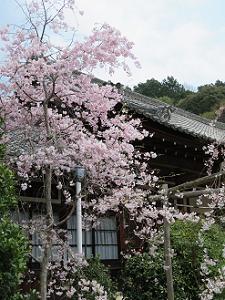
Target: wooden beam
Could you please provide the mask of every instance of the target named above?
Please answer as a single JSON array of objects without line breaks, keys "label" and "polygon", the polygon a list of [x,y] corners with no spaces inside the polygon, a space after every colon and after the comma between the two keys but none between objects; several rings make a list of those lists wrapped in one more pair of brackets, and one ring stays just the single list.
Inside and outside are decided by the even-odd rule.
[{"label": "wooden beam", "polygon": [[167,155],[160,155],[156,158],[151,160],[149,165],[155,168],[159,167],[162,168],[174,169],[178,169],[194,174],[199,175],[203,167],[203,163],[204,162],[200,163],[196,161],[192,161],[191,159],[187,161],[185,158],[181,158],[173,156]]},{"label": "wooden beam", "polygon": [[[221,172],[215,173],[211,175],[206,176],[187,182],[184,183],[168,189],[168,197],[171,198],[175,198],[173,197],[180,198],[174,194],[181,192],[186,189],[198,187],[198,186],[209,183],[216,179],[221,179],[224,175],[225,177],[225,170]],[[203,194],[210,194],[214,192],[218,193],[220,189],[201,189],[203,190],[195,191],[189,191],[181,193],[187,198],[190,197],[196,197]],[[155,201],[161,200],[162,196],[163,195],[155,195],[147,197],[150,202]]]},{"label": "wooden beam", "polygon": [[197,187],[204,184],[204,185],[209,183],[216,179],[219,179],[225,176],[225,171],[221,171],[223,172],[219,172],[206,176],[190,181],[168,189],[169,194],[179,191],[185,190],[185,189]]},{"label": "wooden beam", "polygon": [[[39,203],[45,203],[46,199],[45,201],[45,198],[28,197],[27,197],[24,196],[20,197],[20,200],[24,202]],[[61,200],[59,199],[51,199],[53,205],[54,204],[61,204]]]},{"label": "wooden beam", "polygon": [[[195,191],[191,191],[183,192],[182,194],[182,198],[180,199],[185,198],[192,198],[197,197],[201,195],[209,195],[214,193],[218,193],[222,190],[218,188],[219,189],[204,189]],[[177,195],[175,194],[170,197],[172,198],[181,198]]]}]

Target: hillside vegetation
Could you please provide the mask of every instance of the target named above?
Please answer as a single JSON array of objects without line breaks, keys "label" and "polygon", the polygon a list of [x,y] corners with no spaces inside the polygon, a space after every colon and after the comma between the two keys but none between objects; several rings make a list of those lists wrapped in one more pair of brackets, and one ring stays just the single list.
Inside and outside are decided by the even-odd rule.
[{"label": "hillside vegetation", "polygon": [[140,83],[134,87],[134,91],[150,97],[156,98],[168,104],[177,106],[183,109],[202,116],[207,118],[212,119],[216,118],[218,109],[225,104],[225,82],[220,81],[218,80],[214,83],[204,85],[197,88],[197,91],[192,91],[186,88],[181,84],[172,76],[168,76],[168,77],[160,82],[153,78],[148,80],[144,83]]}]

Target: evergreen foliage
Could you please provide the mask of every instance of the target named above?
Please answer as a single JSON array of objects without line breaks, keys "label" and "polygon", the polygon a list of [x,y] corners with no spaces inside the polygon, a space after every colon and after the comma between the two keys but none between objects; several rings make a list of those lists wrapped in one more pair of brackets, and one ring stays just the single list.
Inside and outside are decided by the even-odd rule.
[{"label": "evergreen foliage", "polygon": [[[13,172],[2,163],[0,163],[0,299],[15,300],[20,299],[19,286],[23,275],[26,269],[27,256],[29,250],[27,237],[23,233],[21,229],[17,224],[13,223],[10,217],[10,210],[15,209],[17,205],[17,199],[15,195],[15,180]],[[3,147],[0,147],[0,156],[3,157],[4,153]]]},{"label": "evergreen foliage", "polygon": [[84,292],[79,285],[79,280],[84,279],[87,281],[95,281],[102,286],[107,293],[107,300],[111,300],[115,299],[116,287],[111,278],[108,269],[101,263],[99,258],[98,257],[94,257],[88,260],[88,266],[80,269],[73,275],[75,280],[74,283],[74,287],[76,290],[75,294],[73,295],[72,300],[76,300],[80,299],[78,294],[83,294],[87,300],[95,300],[95,293],[96,292],[91,289],[88,290]]},{"label": "evergreen foliage", "polygon": [[140,83],[136,86],[134,86],[134,91],[150,97],[156,98],[170,105],[174,105],[183,109],[210,119],[214,119],[216,117],[216,113],[219,108],[225,104],[225,83],[221,81],[217,80],[214,84],[208,84],[201,86],[199,86],[196,92],[188,90],[173,77],[169,76],[161,82],[153,78],[148,80],[144,83]]},{"label": "evergreen foliage", "polygon": [[[216,224],[212,225],[210,229],[203,234],[203,248],[198,244],[198,235],[201,227],[201,223],[182,222],[177,220],[171,229],[171,237],[172,247],[175,252],[173,259],[173,273],[175,296],[176,300],[190,299],[188,300],[200,299],[199,295],[203,287],[202,277],[200,268],[203,261],[204,253],[204,248],[208,248],[208,256],[217,262],[215,266],[210,266],[210,273],[207,277],[212,278],[218,275],[219,269],[225,266],[225,259],[223,256],[223,247],[225,243],[225,234],[223,228]],[[159,248],[155,257],[151,256],[147,253],[133,256],[126,261],[121,278],[123,292],[126,297],[131,300],[154,300],[152,299],[162,300],[166,299],[166,283],[165,272],[163,267],[164,263],[163,248]],[[216,295],[213,299],[225,299],[225,291],[220,295]]]},{"label": "evergreen foliage", "polygon": [[161,98],[162,101],[164,101],[164,97],[170,98],[172,103],[172,104],[176,104],[181,99],[182,99],[193,92],[190,91],[185,89],[183,85],[178,82],[173,76],[168,76],[167,78],[162,80],[162,83],[157,80],[153,78],[149,80],[148,80],[144,83],[140,83],[136,86],[134,86],[134,91],[147,96],[155,98]]},{"label": "evergreen foliage", "polygon": [[206,85],[199,87],[197,92],[190,95],[180,101],[177,106],[183,109],[187,110],[196,114],[203,115],[207,117],[213,118],[215,117],[215,113],[219,108],[221,105],[225,103],[225,84],[218,84],[218,82],[214,84],[213,84]]},{"label": "evergreen foliage", "polygon": [[0,227],[0,287],[0,291],[1,299],[14,300],[18,297],[19,285],[22,277],[26,269],[26,265],[28,249],[28,244],[27,239],[22,232],[18,225],[14,224],[8,217],[5,216],[1,218]]},{"label": "evergreen foliage", "polygon": [[0,216],[9,212],[9,209],[15,207],[17,204],[17,200],[15,195],[14,176],[13,172],[9,169],[2,163],[0,163]]}]

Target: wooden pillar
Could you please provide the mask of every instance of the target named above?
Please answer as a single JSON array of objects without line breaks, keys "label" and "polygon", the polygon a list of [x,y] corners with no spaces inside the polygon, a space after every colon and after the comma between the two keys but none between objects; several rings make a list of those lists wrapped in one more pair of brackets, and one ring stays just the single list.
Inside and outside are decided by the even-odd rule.
[{"label": "wooden pillar", "polygon": [[119,232],[118,236],[119,240],[119,250],[122,251],[126,250],[126,245],[125,241],[126,237],[125,228],[125,218],[123,210],[119,215],[118,219],[119,223]]},{"label": "wooden pillar", "polygon": [[[171,250],[170,231],[170,224],[167,219],[168,218],[164,217],[164,257],[165,261],[164,261],[166,277],[167,289],[167,299],[170,300],[174,300],[174,293],[173,282],[172,267]],[[168,197],[167,199],[168,193],[168,186],[169,185],[165,184],[163,186],[164,193],[163,193],[166,199],[165,198],[164,204],[167,209],[168,206]]]}]

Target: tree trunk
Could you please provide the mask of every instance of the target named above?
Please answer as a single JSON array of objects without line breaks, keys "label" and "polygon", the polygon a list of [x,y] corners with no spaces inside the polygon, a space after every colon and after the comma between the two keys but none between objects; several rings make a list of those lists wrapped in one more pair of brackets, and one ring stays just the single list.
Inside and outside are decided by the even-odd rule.
[{"label": "tree trunk", "polygon": [[45,188],[46,210],[46,224],[47,226],[46,235],[43,246],[44,249],[41,263],[40,284],[40,290],[41,300],[47,300],[47,296],[48,274],[48,269],[49,259],[51,255],[52,243],[51,233],[53,222],[53,216],[51,198],[51,181],[52,175],[51,168],[47,166],[45,176]]},{"label": "tree trunk", "polygon": [[[43,244],[43,254],[41,262],[40,285],[40,292],[41,300],[47,300],[48,273],[48,269],[49,259],[51,255],[52,245],[52,241],[51,232],[53,224],[53,215],[51,197],[52,172],[51,166],[45,166],[44,188],[45,192],[46,210],[46,230],[44,239]],[[43,103],[43,109],[47,139],[48,143],[51,139],[51,130],[49,122],[48,107],[48,94],[44,80],[43,82],[43,88],[45,92],[46,99]]]}]

